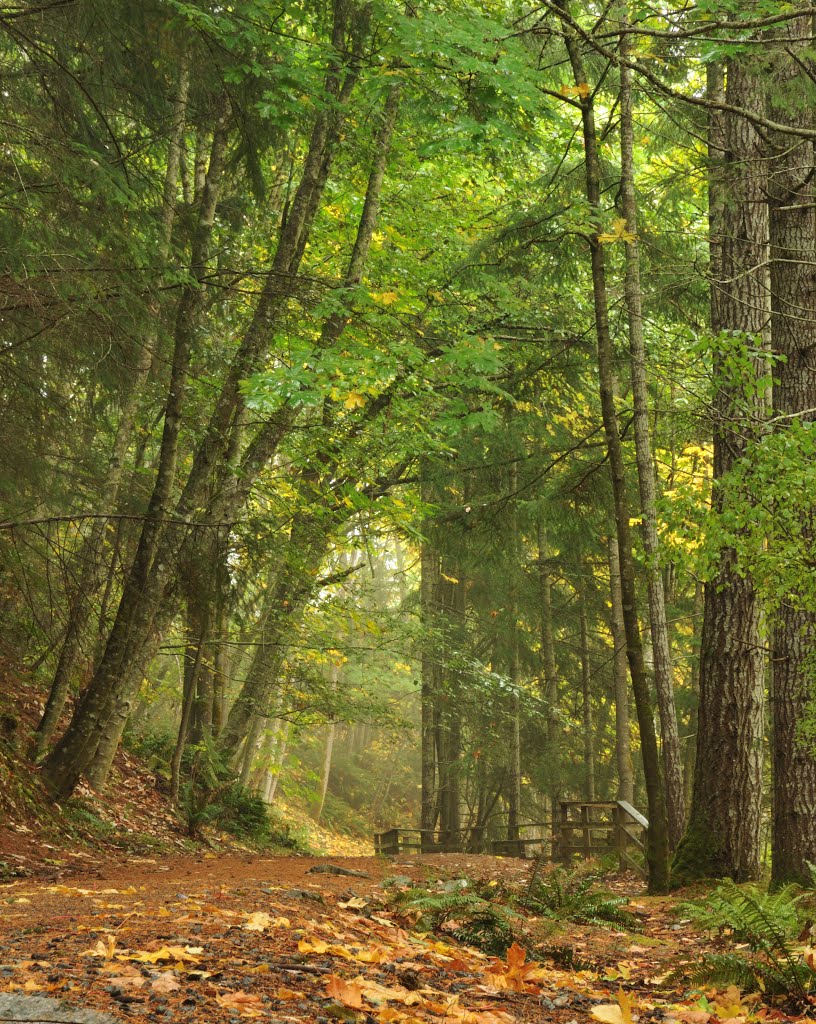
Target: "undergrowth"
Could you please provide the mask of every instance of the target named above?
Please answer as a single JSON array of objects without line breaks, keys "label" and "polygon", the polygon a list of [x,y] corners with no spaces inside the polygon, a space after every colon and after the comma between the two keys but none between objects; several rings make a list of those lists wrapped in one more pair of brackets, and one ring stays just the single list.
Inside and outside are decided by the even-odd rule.
[{"label": "undergrowth", "polygon": [[414,928],[421,931],[444,932],[466,945],[473,946],[491,955],[503,956],[513,943],[521,939],[521,918],[512,908],[486,898],[471,888],[472,884],[469,879],[459,879],[454,889],[449,882],[441,889],[434,891],[417,887],[393,893],[390,903],[398,913],[412,922]]},{"label": "undergrowth", "polygon": [[493,955],[503,955],[514,941],[530,947],[532,940],[527,922],[536,919],[584,924],[606,928],[611,927],[633,931],[640,930],[637,918],[624,908],[627,899],[604,890],[599,876],[577,869],[559,868],[547,875],[523,886],[514,885],[495,879],[484,881],[461,879],[437,884],[435,888],[413,888],[391,894],[391,905],[417,928],[424,931],[443,932]]},{"label": "undergrowth", "polygon": [[760,990],[767,995],[784,999],[792,1008],[801,1009],[810,1006],[812,994],[816,991],[816,967],[810,947],[802,945],[797,936],[803,922],[803,905],[812,899],[813,893],[792,885],[768,894],[754,885],[739,886],[727,878],[702,900],[678,904],[677,911],[692,920],[700,927],[727,934],[745,948],[704,954],[696,963],[679,967],[668,979],[673,982],[685,981],[693,986],[714,985],[719,986],[736,985],[745,991]]},{"label": "undergrowth", "polygon": [[557,868],[548,874],[537,879],[514,899],[517,905],[539,916],[555,920],[637,932],[640,928],[639,920],[625,908],[629,898],[616,895],[602,888],[600,876],[562,868]]}]

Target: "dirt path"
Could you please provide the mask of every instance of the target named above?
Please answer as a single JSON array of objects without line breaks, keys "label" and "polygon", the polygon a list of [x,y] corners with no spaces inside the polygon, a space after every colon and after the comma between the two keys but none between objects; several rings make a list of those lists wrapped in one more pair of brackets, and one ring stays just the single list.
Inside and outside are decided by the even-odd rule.
[{"label": "dirt path", "polygon": [[[54,883],[23,880],[0,887],[0,992],[28,992],[53,996],[75,1006],[97,1008],[122,1019],[225,1024],[247,1019],[325,1024],[334,1020],[413,1024],[436,1021],[494,1024],[528,1021],[588,1022],[594,1003],[608,1001],[619,986],[636,991],[642,1003],[659,989],[660,973],[697,939],[671,921],[665,902],[635,898],[635,908],[647,921],[646,937],[573,928],[563,934],[564,958],[535,965],[523,962],[520,950],[503,963],[446,941],[405,931],[384,903],[382,880],[396,874],[420,883],[440,876],[521,877],[530,868],[522,862],[479,856],[414,858],[396,863],[374,858],[204,857],[161,862],[138,858]],[[369,877],[313,872],[329,863]]]}]

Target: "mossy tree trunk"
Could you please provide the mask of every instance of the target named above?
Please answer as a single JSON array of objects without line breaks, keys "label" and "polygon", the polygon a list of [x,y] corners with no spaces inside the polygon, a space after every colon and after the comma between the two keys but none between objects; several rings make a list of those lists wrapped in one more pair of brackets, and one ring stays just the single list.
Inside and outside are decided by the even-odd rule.
[{"label": "mossy tree trunk", "polygon": [[[700,691],[695,773],[688,829],[675,857],[674,872],[677,881],[728,876],[740,881],[756,878],[759,872],[764,680],[764,651],[760,636],[761,604],[752,581],[740,572],[735,550],[721,550],[717,574],[705,587],[700,657]],[[723,119],[712,113],[710,131],[711,163],[718,165],[710,208],[712,212],[711,233],[717,239],[718,257],[712,268],[712,333],[742,334],[748,344],[758,347],[753,365],[757,376],[762,375],[766,364],[761,351],[769,331],[768,214],[766,199],[766,147],[764,139],[747,120],[730,112]],[[717,485],[745,451],[751,432],[764,413],[764,397],[726,376],[723,358],[717,357],[714,370],[718,382],[714,402],[714,503],[722,510],[723,492]],[[731,59],[727,69],[727,99],[730,105],[760,114],[765,110],[764,86],[746,65]],[[720,90],[720,83],[709,79],[710,88]],[[727,201],[717,193],[726,189]]]},{"label": "mossy tree trunk", "polygon": [[[772,339],[774,354],[785,358],[774,368],[774,407],[776,431],[788,431],[794,420],[814,422],[816,415],[816,198],[813,177],[816,158],[813,141],[782,136],[777,142],[778,153],[769,176],[771,261]],[[773,796],[772,881],[776,886],[790,882],[811,886],[810,863],[816,862],[816,762],[812,742],[801,735],[803,721],[812,715],[816,642],[816,615],[799,592],[786,595],[775,617],[771,637],[773,672],[771,707],[773,723]],[[810,128],[814,122],[812,108],[801,108],[799,98],[808,87],[802,69],[813,28],[813,18],[805,15],[789,23],[785,32],[791,36],[791,46],[800,52],[800,63],[781,56],[773,87],[778,102],[794,112],[795,123]],[[813,534],[808,495],[801,525],[803,541],[812,546]]]}]

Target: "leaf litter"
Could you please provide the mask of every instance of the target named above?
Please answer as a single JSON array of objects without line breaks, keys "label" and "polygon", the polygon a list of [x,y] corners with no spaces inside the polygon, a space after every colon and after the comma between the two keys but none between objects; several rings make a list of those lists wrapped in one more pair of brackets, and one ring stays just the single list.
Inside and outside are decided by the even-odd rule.
[{"label": "leaf litter", "polygon": [[[270,1024],[345,1021],[384,1024],[515,1024],[542,1020],[558,1024],[642,1024],[662,1020],[669,1024],[719,1024],[792,1019],[735,988],[689,992],[669,987],[664,979],[679,960],[691,959],[706,940],[671,915],[673,900],[634,895],[629,907],[644,920],[643,935],[565,925],[541,945],[512,943],[504,957],[489,956],[443,935],[410,931],[382,894],[381,879],[395,867],[372,858],[348,858],[349,870],[364,869],[372,880],[319,873],[319,884],[310,879],[308,858],[231,858],[170,861],[170,870],[158,878],[141,865],[112,866],[102,885],[83,879],[81,885],[37,885],[30,879],[0,888],[0,991],[50,994],[70,1004],[102,1010],[117,1018],[174,1024],[202,1020],[230,1024],[243,1020],[266,1020]],[[487,857],[425,857],[398,866],[403,885],[421,884],[431,875],[523,876],[529,864]],[[617,883],[637,894],[638,882],[630,878]]]}]

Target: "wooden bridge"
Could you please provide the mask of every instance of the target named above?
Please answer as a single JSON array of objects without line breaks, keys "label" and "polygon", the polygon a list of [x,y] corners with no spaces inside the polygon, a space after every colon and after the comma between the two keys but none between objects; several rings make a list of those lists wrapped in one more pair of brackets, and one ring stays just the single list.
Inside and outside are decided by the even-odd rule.
[{"label": "wooden bridge", "polygon": [[611,854],[616,855],[621,869],[632,869],[645,876],[644,857],[648,820],[626,801],[560,801],[558,821],[529,822],[518,825],[518,834],[510,838],[488,838],[486,827],[473,826],[454,831],[429,830],[396,827],[374,835],[375,853],[394,856],[412,853],[488,853],[499,856],[542,857],[558,862],[567,863],[577,858],[584,859]]}]

